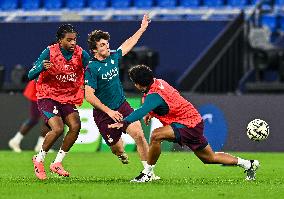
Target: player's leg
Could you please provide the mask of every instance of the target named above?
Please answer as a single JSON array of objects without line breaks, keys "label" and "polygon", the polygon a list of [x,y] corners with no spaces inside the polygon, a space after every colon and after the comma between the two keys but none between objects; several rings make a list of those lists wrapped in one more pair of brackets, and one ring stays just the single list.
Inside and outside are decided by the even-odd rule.
[{"label": "player's leg", "polygon": [[61,109],[65,124],[69,127],[69,129],[64,139],[61,147],[57,154],[56,158],[50,166],[50,168],[51,172],[56,173],[61,176],[65,176],[66,177],[70,175],[62,166],[62,162],[64,158],[77,139],[80,131],[81,125],[79,114],[75,106],[69,105],[62,105]]},{"label": "player's leg", "polygon": [[128,164],[129,162],[128,155],[125,153],[122,139],[120,138],[115,144],[111,145],[110,146],[112,153],[117,156],[120,161],[124,164]]},{"label": "player's leg", "polygon": [[127,127],[126,131],[134,140],[137,146],[137,151],[140,157],[140,161],[141,159],[142,163],[146,161],[147,161],[147,156],[149,149],[149,147],[144,135],[140,121],[135,121],[137,122],[132,123]]},{"label": "player's leg", "polygon": [[147,159],[147,164],[143,171],[137,177],[132,180],[132,182],[147,182],[152,180],[152,176],[154,169],[156,163],[161,153],[161,145],[162,141],[166,140],[172,142],[176,140],[176,137],[174,131],[170,125],[158,128],[153,131],[150,140],[149,151]]},{"label": "player's leg", "polygon": [[208,164],[214,164],[233,165],[237,165],[245,169],[245,170],[247,174],[246,179],[249,180],[254,180],[256,171],[258,169],[259,165],[259,161],[255,160],[247,160],[235,157],[227,153],[221,152],[214,152],[209,144],[206,147],[200,150],[194,151],[195,154],[203,163]]},{"label": "player's leg", "polygon": [[[47,133],[51,130],[47,125],[47,124],[43,122],[42,126],[41,127],[41,134],[38,138],[37,144],[35,145],[34,150],[35,152],[39,152],[41,148],[42,144],[43,146],[44,139]],[[51,150],[54,151],[51,149],[48,151],[51,152]]]},{"label": "player's leg", "polygon": [[[124,128],[127,130],[125,130],[134,140],[136,144],[138,153],[140,157],[141,162],[144,168],[146,168],[145,167],[147,163],[147,155],[149,148],[148,144],[145,138],[140,121],[139,121],[132,123],[128,126]],[[131,114],[134,110],[133,109],[127,101],[126,101],[119,107],[118,111],[125,117],[126,117]]]},{"label": "player's leg", "polygon": [[124,164],[128,164],[129,162],[127,154],[125,153],[123,143],[121,138],[122,132],[120,129],[109,129],[107,124],[111,124],[115,122],[105,113],[97,109],[93,109],[93,114],[94,120],[98,128],[101,135],[105,142],[110,148],[113,154],[117,156],[120,161]]},{"label": "player's leg", "polygon": [[33,101],[30,101],[29,112],[29,117],[21,126],[19,130],[12,139],[10,139],[8,144],[11,149],[16,152],[21,152],[20,144],[25,135],[27,135],[30,130],[38,123],[40,117],[40,113],[37,106],[37,102]]},{"label": "player's leg", "polygon": [[34,170],[37,177],[41,180],[47,179],[46,178],[46,174],[44,168],[44,160],[47,153],[51,147],[58,138],[63,132],[63,122],[60,116],[54,116],[49,119],[48,120],[48,125],[49,125],[51,130],[46,134],[42,147],[38,154],[33,157]]}]

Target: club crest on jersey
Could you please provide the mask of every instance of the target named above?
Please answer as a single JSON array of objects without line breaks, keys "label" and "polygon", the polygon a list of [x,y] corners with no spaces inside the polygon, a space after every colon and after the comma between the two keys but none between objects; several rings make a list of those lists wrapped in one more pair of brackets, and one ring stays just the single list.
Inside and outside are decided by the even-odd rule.
[{"label": "club crest on jersey", "polygon": [[114,77],[118,75],[118,69],[116,68],[114,68],[112,69],[107,72],[103,74],[102,75],[102,79],[107,79],[108,81],[112,79]]},{"label": "club crest on jersey", "polygon": [[109,136],[111,135],[107,135],[108,139],[108,142],[111,143],[113,142],[113,139]]},{"label": "club crest on jersey", "polygon": [[111,59],[111,64],[114,64],[114,60]]}]

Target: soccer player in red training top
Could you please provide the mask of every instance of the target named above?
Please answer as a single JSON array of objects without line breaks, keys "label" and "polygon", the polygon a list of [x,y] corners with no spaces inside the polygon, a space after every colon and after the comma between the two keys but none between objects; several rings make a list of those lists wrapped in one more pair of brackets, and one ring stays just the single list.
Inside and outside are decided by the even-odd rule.
[{"label": "soccer player in red training top", "polygon": [[45,121],[51,129],[47,134],[43,143],[42,148],[38,154],[33,157],[34,169],[36,176],[42,180],[46,179],[46,174],[44,168],[44,159],[48,151],[59,137],[64,131],[64,123],[68,126],[69,130],[64,138],[62,145],[54,161],[50,166],[51,171],[61,176],[69,176],[69,172],[64,169],[61,163],[64,157],[77,139],[81,126],[79,114],[75,105],[81,105],[84,97],[84,71],[89,61],[89,54],[76,44],[77,32],[71,24],[65,24],[60,26],[56,34],[57,40],[56,44],[48,46],[42,53],[36,62],[34,67],[28,72],[29,79],[34,79],[38,77],[37,84],[36,82],[38,105],[39,109]]},{"label": "soccer player in red training top", "polygon": [[[11,149],[16,152],[21,152],[20,144],[22,140],[39,121],[40,117],[40,113],[38,109],[36,93],[36,84],[35,80],[31,80],[27,85],[24,91],[23,95],[29,100],[30,104],[29,109],[30,109],[29,113],[30,113],[29,117],[21,126],[19,130],[12,139],[11,138],[8,144]],[[43,125],[41,131],[41,136],[39,136],[37,143],[34,149],[37,152],[39,152],[43,143],[45,135],[49,130],[49,128],[45,125]]]},{"label": "soccer player in red training top", "polygon": [[139,65],[129,69],[129,75],[134,84],[137,89],[144,93],[144,104],[127,117],[121,122],[109,125],[109,128],[123,128],[128,124],[138,120],[146,116],[144,119],[147,124],[152,117],[156,117],[162,122],[164,126],[154,130],[151,136],[150,147],[147,162],[147,166],[137,177],[132,180],[134,182],[146,182],[151,181],[151,177],[153,170],[161,152],[161,141],[166,140],[188,146],[203,163],[210,164],[237,165],[245,169],[247,174],[246,179],[249,180],[254,180],[256,171],[259,166],[259,160],[246,160],[238,158],[226,153],[220,152],[213,152],[211,148],[203,134],[203,121],[201,116],[191,103],[181,96],[177,90],[176,90],[165,81],[161,79],[155,79],[150,68],[144,65]]}]

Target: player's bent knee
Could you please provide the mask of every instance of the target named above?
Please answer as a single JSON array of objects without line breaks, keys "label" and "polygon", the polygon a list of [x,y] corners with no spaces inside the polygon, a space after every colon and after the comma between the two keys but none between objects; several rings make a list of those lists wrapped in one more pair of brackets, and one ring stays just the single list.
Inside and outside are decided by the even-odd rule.
[{"label": "player's bent knee", "polygon": [[72,124],[69,128],[69,131],[76,133],[80,133],[79,132],[81,128],[81,123],[74,123],[76,124]]}]

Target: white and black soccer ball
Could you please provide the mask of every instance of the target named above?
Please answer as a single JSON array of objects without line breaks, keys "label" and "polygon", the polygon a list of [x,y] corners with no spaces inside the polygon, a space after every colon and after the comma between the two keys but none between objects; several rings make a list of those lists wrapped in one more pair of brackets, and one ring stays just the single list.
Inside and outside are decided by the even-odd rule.
[{"label": "white and black soccer ball", "polygon": [[250,139],[254,141],[260,141],[264,140],[268,137],[269,133],[269,125],[263,120],[259,119],[255,119],[251,121],[250,121],[247,127],[247,135],[249,138]]}]

